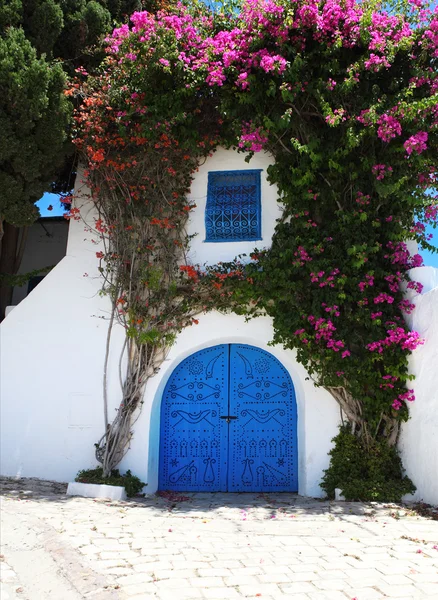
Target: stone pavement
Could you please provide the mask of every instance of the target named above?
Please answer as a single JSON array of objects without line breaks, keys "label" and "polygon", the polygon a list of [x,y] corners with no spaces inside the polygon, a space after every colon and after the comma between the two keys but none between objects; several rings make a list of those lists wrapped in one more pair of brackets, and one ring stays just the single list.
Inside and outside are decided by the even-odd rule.
[{"label": "stone pavement", "polygon": [[256,600],[371,600],[385,598],[404,600],[438,600],[438,522],[419,516],[405,506],[319,501],[288,494],[168,494],[163,497],[152,496],[134,501],[118,502],[66,497],[64,485],[34,480],[3,480],[2,503],[2,525],[1,600],[153,600],[237,599]]}]

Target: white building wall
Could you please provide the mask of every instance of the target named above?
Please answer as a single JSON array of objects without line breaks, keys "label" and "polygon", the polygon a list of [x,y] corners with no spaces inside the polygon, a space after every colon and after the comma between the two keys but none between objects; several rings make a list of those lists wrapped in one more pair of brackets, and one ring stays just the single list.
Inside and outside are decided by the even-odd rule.
[{"label": "white building wall", "polygon": [[[101,284],[96,253],[100,248],[98,240],[87,228],[94,223],[94,206],[80,194],[76,203],[81,210],[82,221],[71,221],[66,256],[32,293],[15,308],[1,325],[1,400],[1,474],[16,476],[33,476],[64,481],[72,480],[79,469],[95,467],[94,446],[103,430],[102,374],[110,303],[99,295]],[[247,322],[243,317],[213,313],[199,317],[199,324],[182,332],[157,376],[148,382],[142,413],[135,425],[132,446],[121,465],[121,469],[129,469],[149,484],[145,491],[155,492],[158,480],[159,417],[161,397],[166,383],[176,365],[191,353],[215,344],[239,342],[262,347],[275,355],[290,372],[295,388],[298,406],[299,464],[299,489],[301,494],[320,496],[319,481],[327,464],[331,438],[336,434],[339,415],[336,403],[324,390],[316,389],[306,378],[305,370],[297,364],[292,352],[266,346],[273,334],[269,317]],[[248,166],[243,156],[231,151],[219,150],[199,170],[192,187],[190,199],[198,205],[191,215],[189,234],[198,234],[193,241],[190,256],[192,262],[209,263],[232,259],[238,254],[251,252],[255,244],[251,242],[205,243],[204,218],[208,171],[252,168],[262,169],[262,241],[256,244],[261,248],[270,244],[276,221],[280,214],[276,189],[266,182],[266,170],[270,161],[267,155],[256,155]],[[124,336],[122,328],[117,326],[113,335],[109,374],[109,393],[112,413],[120,399],[118,376],[118,359]]]},{"label": "white building wall", "polygon": [[[102,401],[102,374],[107,327],[108,302],[97,294],[101,286],[95,254],[99,247],[91,234],[87,232],[83,221],[71,221],[70,226],[67,254],[33,291],[10,313],[0,326],[1,465],[0,472],[5,475],[32,476],[63,481],[71,480],[79,469],[95,466],[94,445],[103,430]],[[92,222],[93,207],[85,203],[82,213],[86,222]],[[114,383],[115,375],[113,371],[111,375]]]},{"label": "white building wall", "polygon": [[419,332],[425,343],[412,353],[410,360],[410,371],[416,378],[411,384],[415,391],[416,401],[410,404],[410,420],[403,425],[399,445],[404,466],[408,475],[418,488],[413,498],[428,503],[438,505],[438,269],[431,267],[418,267],[410,271],[411,278],[424,286],[422,294],[410,294],[411,301],[417,306],[408,319],[410,328]]},{"label": "white building wall", "polygon": [[[258,153],[254,155],[249,163],[245,162],[245,154],[240,154],[232,150],[218,149],[199,169],[193,182],[188,199],[191,204],[196,204],[196,209],[192,211],[188,229],[189,235],[197,235],[192,241],[189,256],[190,261],[194,264],[216,264],[221,261],[226,262],[232,260],[238,255],[251,253],[255,247],[259,249],[270,246],[277,220],[281,215],[281,207],[277,201],[277,187],[269,184],[267,180],[267,169],[272,159],[265,153]],[[261,169],[262,229],[262,241],[236,241],[216,243],[206,243],[205,216],[207,193],[208,172],[213,171],[238,170],[246,170],[249,169]]]},{"label": "white building wall", "polygon": [[[42,478],[68,482],[74,478],[78,470],[96,466],[94,447],[103,430],[102,376],[110,303],[99,295],[101,284],[96,253],[100,248],[98,240],[85,225],[93,225],[94,208],[87,200],[78,198],[83,221],[71,221],[66,256],[33,292],[14,309],[0,326],[1,360],[1,473],[5,475]],[[142,412],[135,426],[130,450],[120,466],[122,470],[129,469],[148,484],[146,492],[155,492],[158,480],[159,422],[161,396],[168,379],[179,362],[200,349],[220,343],[243,343],[261,347],[276,356],[289,371],[295,388],[298,412],[299,492],[304,495],[322,496],[319,482],[329,462],[328,452],[339,422],[339,408],[330,395],[307,380],[305,370],[297,363],[293,352],[267,345],[273,334],[271,320],[267,317],[246,322],[243,317],[212,312],[199,318],[200,324],[182,331],[159,372],[147,385]],[[418,496],[429,502],[438,502],[436,478],[436,428],[431,413],[438,408],[436,393],[438,382],[436,355],[438,344],[438,314],[434,290],[434,327],[423,327],[431,345],[417,351],[428,366],[416,367],[420,372],[416,387],[418,399],[412,410],[412,419],[403,430],[401,446],[408,472],[418,487]],[[251,251],[253,243],[205,244],[204,215],[207,171],[262,167],[262,185],[263,239],[259,247],[268,246],[279,214],[275,188],[267,184],[265,176],[270,157],[259,154],[248,164],[235,152],[220,150],[201,167],[192,188],[191,196],[197,205],[189,225],[189,233],[199,233],[192,244],[191,257],[194,262],[215,262],[232,259],[237,254]],[[109,394],[112,414],[120,400],[118,376],[118,358],[125,334],[119,325],[114,331],[109,364]],[[417,308],[417,316],[430,311],[429,300]]]}]

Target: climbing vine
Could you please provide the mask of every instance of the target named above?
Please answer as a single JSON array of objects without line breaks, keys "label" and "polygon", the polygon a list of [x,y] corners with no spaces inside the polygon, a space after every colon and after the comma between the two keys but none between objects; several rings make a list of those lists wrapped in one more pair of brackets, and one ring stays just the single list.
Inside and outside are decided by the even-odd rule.
[{"label": "climbing vine", "polygon": [[[129,369],[122,381],[123,397],[115,422],[106,421],[106,429],[96,451],[107,472],[116,466],[128,447],[133,417],[139,407],[147,379],[155,373],[179,330],[196,322],[197,313],[212,309],[231,309],[252,318],[266,313],[273,318],[274,343],[294,350],[316,385],[325,387],[336,400],[362,452],[373,453],[377,444],[394,445],[415,393],[409,385],[408,356],[422,342],[417,333],[409,330],[403,318],[415,308],[405,291],[421,293],[421,285],[409,278],[409,268],[421,265],[421,256],[409,252],[406,242],[414,240],[429,248],[424,223],[435,223],[438,211],[436,197],[438,130],[438,16],[419,0],[399,3],[384,11],[377,2],[299,0],[291,4],[282,0],[246,0],[229,12],[211,13],[203,4],[179,5],[156,13],[138,12],[107,39],[107,59],[101,72],[92,76],[84,72],[68,93],[81,95],[84,101],[76,116],[78,146],[87,165],[87,178],[100,215],[95,224],[106,245],[98,254],[105,290],[112,300],[113,316],[124,324]],[[232,263],[207,268],[186,262],[190,241],[185,228],[192,207],[186,199],[195,170],[219,146],[236,147],[249,155],[266,150],[274,158],[267,177],[276,186],[283,211],[270,248],[255,249],[251,256]]]}]

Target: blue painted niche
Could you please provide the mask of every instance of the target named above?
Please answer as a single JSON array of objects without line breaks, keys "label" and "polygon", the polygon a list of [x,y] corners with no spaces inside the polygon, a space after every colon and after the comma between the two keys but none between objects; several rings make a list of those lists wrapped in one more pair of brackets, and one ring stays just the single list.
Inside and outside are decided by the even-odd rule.
[{"label": "blue painted niche", "polygon": [[181,361],[172,374],[164,391],[161,408],[159,489],[181,491],[277,492],[298,490],[297,412],[294,388],[288,372],[274,356],[259,348],[242,344],[222,344],[202,350]]}]

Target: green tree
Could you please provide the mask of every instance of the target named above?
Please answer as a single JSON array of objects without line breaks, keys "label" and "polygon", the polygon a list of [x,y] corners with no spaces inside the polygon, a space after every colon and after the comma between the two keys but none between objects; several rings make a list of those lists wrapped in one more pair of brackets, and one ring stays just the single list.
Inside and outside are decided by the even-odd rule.
[{"label": "green tree", "polygon": [[[71,103],[63,94],[67,76],[72,76],[78,67],[95,68],[105,55],[102,50],[95,52],[94,47],[98,41],[129,14],[145,5],[141,0],[0,0],[0,263],[0,321],[3,317],[5,306],[11,301],[12,287],[5,283],[18,271],[25,245],[27,227],[38,218],[39,212],[35,204],[45,191],[67,191],[75,183],[70,174],[74,171],[74,153],[69,138]],[[147,3],[148,10],[156,9],[158,4],[153,0]]]},{"label": "green tree", "polygon": [[[18,244],[19,236],[25,242],[25,230],[20,234],[18,227],[28,226],[39,216],[35,203],[49,187],[57,167],[61,166],[64,158],[67,126],[70,120],[71,106],[64,94],[65,76],[61,65],[47,62],[44,57],[38,57],[37,52],[25,35],[22,29],[10,27],[0,39],[0,233],[2,240],[2,251],[0,261],[0,273],[13,275],[19,265],[22,243]],[[11,288],[3,285],[0,296],[2,312],[10,298]]]}]

